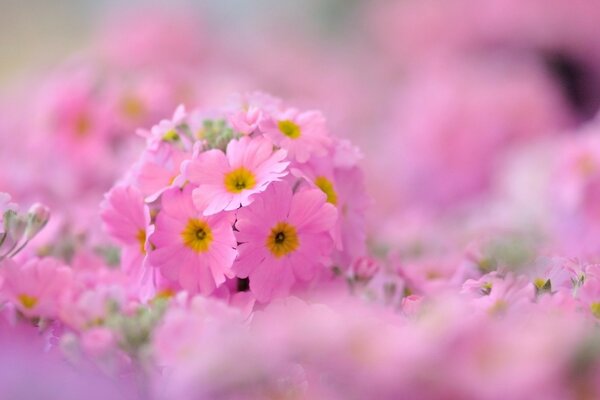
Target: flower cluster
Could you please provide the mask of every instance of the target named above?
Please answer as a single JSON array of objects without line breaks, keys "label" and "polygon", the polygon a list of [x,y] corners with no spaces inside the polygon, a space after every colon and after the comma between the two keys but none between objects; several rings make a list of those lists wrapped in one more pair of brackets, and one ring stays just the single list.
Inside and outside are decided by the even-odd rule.
[{"label": "flower cluster", "polygon": [[107,193],[102,209],[102,218],[110,235],[123,246],[122,269],[153,295],[184,290],[190,293],[234,295],[246,285],[256,300],[265,303],[294,291],[309,289],[315,282],[331,279],[335,271],[347,269],[354,260],[365,255],[365,213],[368,201],[362,182],[362,173],[357,164],[361,154],[348,143],[330,135],[322,114],[317,111],[302,111],[284,105],[280,100],[260,92],[237,96],[227,108],[209,112],[202,110],[188,112],[179,107],[171,120],[164,120],[149,131],[142,132],[147,142],[145,151],[123,179]]}]

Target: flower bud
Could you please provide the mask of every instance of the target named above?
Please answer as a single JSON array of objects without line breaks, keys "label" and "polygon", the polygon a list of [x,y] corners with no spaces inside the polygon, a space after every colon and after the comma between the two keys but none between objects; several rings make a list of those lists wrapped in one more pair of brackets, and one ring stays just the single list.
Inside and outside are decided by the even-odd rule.
[{"label": "flower bud", "polygon": [[8,236],[14,241],[16,241],[21,238],[24,233],[26,229],[28,224],[26,218],[19,214],[15,211],[11,210],[7,210],[4,214],[3,219],[4,226],[4,230]]},{"label": "flower bud", "polygon": [[363,281],[368,281],[378,272],[379,268],[379,264],[373,259],[369,257],[358,257],[352,265],[352,271],[354,276],[356,280]]},{"label": "flower bud", "polygon": [[30,208],[28,212],[28,220],[26,232],[26,236],[27,240],[31,239],[38,233],[43,229],[49,220],[50,216],[50,211],[48,207],[44,205],[39,203],[34,203]]}]

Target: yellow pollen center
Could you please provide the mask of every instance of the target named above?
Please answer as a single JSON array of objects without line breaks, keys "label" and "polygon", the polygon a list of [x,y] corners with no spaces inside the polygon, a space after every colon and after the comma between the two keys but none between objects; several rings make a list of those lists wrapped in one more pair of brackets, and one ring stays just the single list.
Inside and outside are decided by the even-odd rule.
[{"label": "yellow pollen center", "polygon": [[300,243],[295,227],[285,222],[278,222],[271,230],[271,232],[266,241],[266,246],[276,258],[280,258],[296,250]]},{"label": "yellow pollen center", "polygon": [[79,137],[84,137],[88,135],[91,127],[91,123],[90,118],[84,113],[80,113],[82,114],[78,115],[75,121],[74,130],[76,136]]},{"label": "yellow pollen center", "polygon": [[596,164],[593,158],[590,154],[584,154],[579,158],[577,163],[579,169],[583,175],[587,177],[593,175],[596,170]]},{"label": "yellow pollen center", "polygon": [[315,181],[315,184],[326,194],[328,202],[334,205],[337,205],[338,199],[337,194],[335,190],[332,182],[323,176],[318,176]]},{"label": "yellow pollen center", "polygon": [[190,219],[184,230],[181,232],[181,236],[185,245],[198,253],[202,253],[208,251],[213,239],[212,231],[206,221],[199,219]]},{"label": "yellow pollen center", "polygon": [[505,300],[499,299],[488,309],[489,314],[494,315],[499,315],[504,313],[508,308],[508,304]]},{"label": "yellow pollen center", "polygon": [[167,289],[160,290],[160,291],[156,293],[154,300],[158,300],[163,299],[163,300],[171,298],[175,295],[175,291],[169,288],[165,288]]},{"label": "yellow pollen center", "polygon": [[600,319],[600,302],[594,302],[590,304],[590,309],[592,313],[596,318]]},{"label": "yellow pollen center", "polygon": [[168,131],[163,135],[163,140],[166,141],[175,141],[179,140],[179,135],[175,129],[172,129]]},{"label": "yellow pollen center", "polygon": [[545,284],[546,282],[547,281],[541,278],[537,278],[534,280],[534,284],[536,288],[541,289]]},{"label": "yellow pollen center", "polygon": [[141,117],[145,112],[145,108],[143,103],[138,97],[129,95],[124,97],[121,102],[121,110],[124,115],[132,119],[137,119]]},{"label": "yellow pollen center", "polygon": [[226,190],[231,193],[239,193],[245,190],[254,188],[256,185],[256,180],[254,174],[249,170],[244,167],[240,167],[226,174],[225,177],[224,182]]},{"label": "yellow pollen center", "polygon": [[298,125],[294,122],[290,120],[282,120],[278,122],[278,127],[281,132],[286,136],[292,139],[296,139],[300,137],[301,135],[301,130],[299,125]]},{"label": "yellow pollen center", "polygon": [[27,309],[32,309],[38,303],[38,299],[36,297],[30,296],[26,294],[22,294],[18,296],[18,298],[22,305]]},{"label": "yellow pollen center", "polygon": [[141,229],[137,232],[136,236],[136,240],[138,241],[140,247],[140,251],[142,254],[146,254],[145,246],[146,238],[146,233],[145,229]]},{"label": "yellow pollen center", "polygon": [[538,292],[551,292],[552,288],[550,279],[536,278],[533,283],[535,287]]}]

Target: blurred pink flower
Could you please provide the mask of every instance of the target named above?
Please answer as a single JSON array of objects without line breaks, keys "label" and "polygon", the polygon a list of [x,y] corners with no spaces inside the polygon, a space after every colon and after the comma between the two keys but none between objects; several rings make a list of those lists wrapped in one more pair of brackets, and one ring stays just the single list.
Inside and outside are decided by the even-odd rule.
[{"label": "blurred pink flower", "polygon": [[585,266],[583,283],[577,291],[577,297],[583,307],[583,312],[588,315],[590,315],[600,320],[600,265],[596,264]]},{"label": "blurred pink flower", "polygon": [[68,296],[73,284],[72,271],[57,260],[51,258],[31,259],[22,263],[9,260],[5,260],[0,272],[4,281],[0,290],[1,296],[12,302],[20,312],[29,317],[43,317],[52,318],[57,316],[63,300]]},{"label": "blurred pink flower", "polygon": [[[453,210],[449,206],[464,205],[489,193],[493,177],[502,166],[502,162],[517,146],[533,142],[538,138],[556,135],[570,123],[571,117],[558,91],[534,62],[478,62],[456,62],[426,67],[415,72],[398,91],[386,130],[388,139],[380,142],[381,157],[376,160],[379,175],[373,177],[381,187],[387,188],[387,194],[378,196],[393,210],[400,202],[415,207],[429,207],[434,210]],[[390,174],[390,160],[394,160],[394,171]],[[390,197],[390,185],[396,195]]]},{"label": "blurred pink flower", "polygon": [[598,135],[600,127],[600,120],[595,120],[582,128],[576,136],[569,137],[555,143],[550,171],[552,178],[548,183],[548,189],[546,193],[550,200],[550,214],[547,220],[551,228],[551,232],[555,240],[554,244],[564,255],[574,257],[594,256],[600,248],[596,239],[600,233],[600,225],[597,221],[600,216],[600,141]]},{"label": "blurred pink flower", "polygon": [[205,57],[206,45],[210,43],[204,40],[204,27],[198,20],[200,16],[195,14],[193,9],[178,7],[148,7],[140,8],[120,9],[118,14],[109,15],[97,33],[97,51],[103,59],[113,66],[135,72],[147,69],[157,69],[172,65],[195,65]]},{"label": "blurred pink flower", "polygon": [[329,137],[324,116],[319,111],[311,111],[301,112],[296,109],[291,108],[284,111],[275,113],[260,123],[259,128],[277,145],[288,151],[288,156],[301,163],[307,162],[311,156],[324,156],[328,153],[329,148],[332,144],[331,138]]},{"label": "blurred pink flower", "polygon": [[252,133],[258,128],[259,124],[268,114],[277,111],[281,106],[281,100],[273,97],[265,93],[259,92],[253,92],[245,94],[238,94],[234,96],[229,107],[232,109],[227,114],[228,120],[236,131],[248,135]]},{"label": "blurred pink flower", "polygon": [[148,279],[148,271],[143,268],[144,259],[148,250],[147,237],[152,228],[150,226],[150,215],[149,208],[145,204],[141,192],[133,186],[115,186],[105,195],[105,199],[101,206],[101,217],[108,233],[122,245],[121,266],[124,272],[140,283]]}]

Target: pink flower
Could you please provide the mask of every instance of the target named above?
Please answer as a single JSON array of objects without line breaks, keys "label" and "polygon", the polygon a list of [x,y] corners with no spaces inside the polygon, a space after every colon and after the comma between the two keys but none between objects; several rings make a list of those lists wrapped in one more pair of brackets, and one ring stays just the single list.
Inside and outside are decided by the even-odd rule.
[{"label": "pink flower", "polygon": [[331,233],[336,221],[337,215],[335,207],[326,201],[326,197],[320,190],[310,189],[293,194],[290,185],[284,182],[271,185],[268,190],[251,205],[239,211],[236,226],[239,245],[239,257],[234,266],[234,270],[239,277],[249,277],[251,290],[259,302],[266,302],[273,298],[287,294],[296,280],[309,281],[314,277],[318,269],[328,261],[333,248]]},{"label": "pink flower", "polygon": [[516,309],[521,308],[531,303],[535,296],[535,287],[525,276],[521,275],[506,274],[506,276],[502,276],[496,272],[493,272],[483,276],[478,280],[469,279],[464,283],[462,292],[468,295],[472,296],[474,306],[491,314],[503,314],[508,308]]},{"label": "pink flower", "polygon": [[600,319],[600,265],[595,264],[585,267],[585,277],[584,282],[578,292],[578,298],[584,308],[584,311],[594,316],[595,318]]},{"label": "pink flower", "polygon": [[81,338],[81,343],[82,347],[86,353],[93,357],[100,357],[105,356],[115,350],[117,346],[117,339],[114,332],[107,328],[103,327],[95,327],[83,332]]},{"label": "pink flower", "polygon": [[373,258],[367,256],[356,258],[356,260],[352,263],[352,272],[355,279],[363,281],[368,281],[379,271],[380,267],[379,263]]},{"label": "pink flower", "polygon": [[177,186],[180,184],[178,177],[180,173],[180,167],[182,162],[189,158],[189,154],[181,150],[168,145],[164,145],[153,151],[146,151],[138,162],[134,169],[132,178],[137,184],[145,198],[150,202],[156,200],[163,192],[169,188]]},{"label": "pink flower", "polygon": [[327,155],[329,147],[333,144],[328,134],[325,119],[321,113],[317,111],[311,111],[301,112],[296,109],[289,109],[260,123],[259,128],[277,145],[287,150],[290,157],[301,163],[308,161],[311,156],[323,156]]},{"label": "pink flower", "polygon": [[144,203],[142,193],[133,186],[116,186],[108,192],[102,205],[101,217],[108,233],[123,245],[123,250],[121,264],[124,272],[139,281],[143,280],[144,274],[142,267],[143,261],[147,251],[147,234],[150,217],[149,209]]},{"label": "pink flower", "polygon": [[370,200],[366,190],[362,172],[357,166],[345,168],[337,168],[332,165],[332,157],[335,161],[335,154],[328,157],[314,157],[305,164],[296,164],[296,168],[291,169],[292,174],[305,178],[312,186],[320,189],[327,195],[327,201],[337,207],[339,212],[334,234],[336,246],[340,251],[336,255],[336,262],[340,263],[342,268],[347,268],[353,260],[366,254],[366,224],[365,217]]},{"label": "pink flower", "polygon": [[198,186],[193,192],[193,200],[197,209],[203,211],[203,215],[212,215],[224,210],[229,211],[251,204],[253,200],[253,195],[264,191],[271,182],[277,181],[287,174],[286,168],[289,163],[281,161],[287,156],[284,150],[273,151],[273,146],[270,140],[263,137],[255,138],[244,137],[238,140],[233,140],[228,144],[226,154],[219,150],[213,149],[200,154],[197,158],[185,164],[183,168],[185,175],[190,181]]},{"label": "pink flower", "polygon": [[185,289],[192,293],[200,292],[204,294],[208,294],[225,281],[225,277],[233,277],[230,269],[236,256],[236,239],[233,233],[231,215],[224,213],[204,218],[195,208],[191,196],[192,188],[188,185],[182,190],[175,188],[168,190],[163,194],[161,202],[162,207],[156,219],[155,231],[149,238],[149,242],[154,249],[149,254],[149,260],[152,265],[160,269],[161,274],[170,281],[178,282]]},{"label": "pink flower", "polygon": [[239,132],[249,135],[257,129],[260,123],[265,116],[265,112],[272,112],[278,110],[281,105],[280,100],[262,92],[255,92],[246,94],[234,96],[232,100],[232,110],[227,114],[228,120],[234,129]]},{"label": "pink flower", "polygon": [[126,302],[126,294],[122,284],[106,284],[102,282],[98,283],[98,277],[93,275],[89,278],[97,278],[92,282],[84,282],[87,277],[80,275],[76,275],[77,283],[77,287],[66,300],[60,311],[60,320],[73,329],[83,331],[91,326],[95,326],[104,322],[107,318],[112,307],[116,305],[119,309],[123,308]]},{"label": "pink flower", "polygon": [[18,310],[29,317],[53,317],[57,315],[62,298],[68,294],[72,284],[72,274],[71,269],[63,265],[57,260],[49,258],[32,259],[20,265],[10,260],[5,260],[1,271],[3,282],[1,290],[2,295],[14,304]]}]

